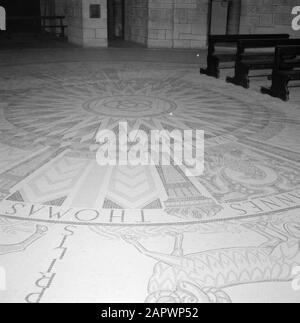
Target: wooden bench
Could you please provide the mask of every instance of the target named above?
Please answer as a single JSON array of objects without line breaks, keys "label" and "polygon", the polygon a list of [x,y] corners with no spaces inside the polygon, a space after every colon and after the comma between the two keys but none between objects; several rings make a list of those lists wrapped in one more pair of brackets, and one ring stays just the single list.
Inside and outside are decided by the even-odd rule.
[{"label": "wooden bench", "polygon": [[275,59],[275,64],[273,69],[272,78],[272,84],[271,88],[262,87],[261,90],[262,93],[271,95],[271,96],[280,98],[284,101],[289,101],[289,85],[290,81],[295,81],[300,80],[300,45],[298,46],[279,46],[276,48]]},{"label": "wooden bench", "polygon": [[[235,62],[236,58],[237,50],[237,45],[240,40],[244,39],[248,40],[267,39],[289,39],[289,34],[254,34],[250,35],[243,34],[239,35],[213,35],[209,37],[208,42],[207,68],[201,68],[199,73],[214,77],[219,78],[220,74],[220,63],[226,63]],[[217,53],[216,48],[218,45],[229,46],[230,52],[228,53]]]},{"label": "wooden bench", "polygon": [[[296,45],[300,45],[300,39],[261,39],[259,40],[240,40],[238,43],[238,47],[236,59],[235,69],[235,73],[234,77],[227,77],[226,82],[234,84],[246,88],[250,88],[250,80],[249,75],[250,71],[255,70],[269,70],[274,68],[275,60],[275,51],[276,47],[281,45],[284,46]],[[246,52],[250,49],[258,50],[256,54],[250,54]],[[268,50],[267,52],[260,51],[263,49]]]},{"label": "wooden bench", "polygon": [[[59,36],[59,37],[64,38],[65,36],[65,29],[68,27],[64,23],[65,16],[42,16],[41,19],[41,26],[43,31],[46,32],[48,28],[49,29],[54,29],[56,34],[60,35]],[[61,30],[58,32],[56,32],[57,29]],[[59,20],[59,23],[57,23],[57,20]]]}]

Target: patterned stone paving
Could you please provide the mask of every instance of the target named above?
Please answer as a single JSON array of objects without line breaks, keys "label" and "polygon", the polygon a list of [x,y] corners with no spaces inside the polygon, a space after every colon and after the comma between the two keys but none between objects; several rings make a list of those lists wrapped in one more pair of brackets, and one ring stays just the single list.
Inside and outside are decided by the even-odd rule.
[{"label": "patterned stone paving", "polygon": [[[300,146],[299,111],[291,105],[199,75],[193,65],[135,62],[67,62],[61,62],[1,67],[0,88],[0,231],[0,265],[7,271],[7,291],[0,291],[0,301],[43,302],[63,301],[120,302],[149,302],[172,301],[176,302],[299,301],[300,292],[293,289],[300,260],[299,240],[300,176],[299,168]],[[127,121],[132,128],[148,131],[155,129],[194,129],[205,130],[205,173],[198,177],[187,177],[182,169],[175,166],[101,167],[96,164],[96,153],[99,147],[96,141],[98,131],[104,129],[116,130],[120,121]],[[175,241],[174,251],[169,252]]]}]

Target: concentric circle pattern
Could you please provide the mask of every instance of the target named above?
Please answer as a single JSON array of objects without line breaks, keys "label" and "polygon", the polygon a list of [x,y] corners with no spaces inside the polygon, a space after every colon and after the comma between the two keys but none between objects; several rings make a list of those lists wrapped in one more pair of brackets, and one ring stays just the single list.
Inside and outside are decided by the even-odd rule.
[{"label": "concentric circle pattern", "polygon": [[[281,287],[273,282],[291,282],[293,266],[300,265],[299,249],[300,229],[299,219],[300,197],[299,111],[253,92],[230,86],[224,82],[200,76],[196,67],[172,64],[105,62],[60,62],[1,67],[0,89],[0,266],[3,258],[11,276],[15,278],[5,298],[29,302],[54,301],[137,302],[145,299],[149,302],[230,302],[232,298],[264,296],[256,290],[268,290],[268,295],[281,295]],[[128,123],[128,130],[141,128],[147,135],[152,130],[205,130],[205,167],[203,175],[188,177],[182,167],[174,165],[124,166],[99,166],[96,159],[100,145],[96,140],[100,130],[111,130],[118,136],[120,123]],[[152,277],[148,269],[153,263]],[[245,289],[250,284],[254,284],[253,289]]]},{"label": "concentric circle pattern", "polygon": [[[42,82],[31,82],[32,86],[24,82],[25,91],[20,84],[5,95],[2,112],[7,123],[2,133],[0,141],[23,156],[23,160],[13,160],[15,165],[12,169],[10,160],[6,166],[7,171],[2,173],[1,192],[10,192],[6,202],[13,201],[73,208],[59,221],[90,224],[107,223],[113,225],[110,216],[111,210],[136,210],[135,212],[127,211],[125,223],[136,223],[142,225],[146,214],[151,214],[151,223],[194,223],[268,213],[271,209],[266,205],[250,209],[248,201],[272,196],[276,199],[282,195],[298,189],[299,177],[295,152],[277,143],[275,137],[287,127],[286,114],[274,105],[267,105],[244,92],[234,91],[227,87],[196,75],[194,70],[179,69],[171,65],[163,67],[152,64],[143,64],[143,70],[138,66],[129,65],[125,68],[117,68],[94,63],[70,63],[36,66],[36,78]],[[205,172],[201,177],[191,179],[178,167],[128,167],[102,168],[96,164],[96,154],[99,147],[95,137],[100,130],[109,129],[117,132],[120,121],[127,121],[131,129],[154,130],[205,130],[206,159]],[[93,176],[96,181],[89,185],[89,176]],[[278,205],[278,212],[289,206]],[[93,193],[87,194],[86,184]],[[15,217],[27,217],[23,212]],[[52,220],[46,215],[43,219],[48,221]]]},{"label": "concentric circle pattern", "polygon": [[65,68],[56,75],[57,64],[50,67],[45,80],[41,74],[41,87],[33,86],[26,94],[21,90],[14,92],[5,101],[10,104],[4,111],[6,120],[17,128],[25,131],[27,136],[18,142],[18,137],[14,135],[13,143],[23,145],[27,137],[31,144],[45,140],[46,145],[53,142],[59,144],[64,141],[73,142],[86,142],[85,148],[89,147],[88,142],[81,137],[89,137],[91,143],[94,138],[90,135],[99,128],[101,123],[122,120],[139,120],[148,127],[164,129],[192,129],[205,130],[206,138],[218,137],[224,135],[232,134],[238,137],[247,137],[256,135],[264,132],[270,137],[274,136],[282,126],[283,116],[281,112],[275,112],[265,106],[258,103],[248,102],[240,96],[234,96],[231,92],[221,91],[202,81],[193,82],[185,79],[183,71],[161,70],[159,73],[150,69],[143,72],[123,69],[118,73],[112,73],[110,68],[96,68],[89,72],[90,65],[74,64],[74,70]]},{"label": "concentric circle pattern", "polygon": [[158,117],[165,114],[173,112],[177,107],[175,103],[164,99],[155,98],[155,97],[127,95],[122,95],[118,96],[112,96],[101,98],[96,98],[84,103],[83,108],[89,112],[97,115],[111,117],[127,118],[146,117]]}]

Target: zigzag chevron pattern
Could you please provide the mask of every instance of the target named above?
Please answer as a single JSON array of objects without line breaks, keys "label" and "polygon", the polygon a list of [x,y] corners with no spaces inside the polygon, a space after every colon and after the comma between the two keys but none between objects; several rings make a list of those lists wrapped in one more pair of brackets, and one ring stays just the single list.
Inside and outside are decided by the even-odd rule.
[{"label": "zigzag chevron pattern", "polygon": [[149,189],[149,184],[144,169],[141,167],[133,167],[128,166],[124,167],[118,167],[115,176],[115,180],[114,187],[115,191],[122,192],[122,195],[127,197],[132,202],[137,199],[142,195],[146,193]]},{"label": "zigzag chevron pattern", "polygon": [[52,167],[35,181],[35,185],[37,193],[45,194],[49,194],[55,191],[55,192],[71,188],[74,182],[79,175],[86,163],[80,160],[73,159],[67,158],[63,158],[52,166]]},{"label": "zigzag chevron pattern", "polygon": [[146,205],[150,205],[153,201],[157,200],[160,193],[157,189],[154,181],[151,175],[150,167],[144,167],[138,166],[134,167],[128,166],[121,166],[116,168],[112,175],[107,196],[109,200],[114,201],[119,204],[121,204],[126,208],[142,208]]},{"label": "zigzag chevron pattern", "polygon": [[22,197],[26,196],[26,201],[44,203],[47,201],[51,201],[59,199],[63,196],[67,196],[73,190],[76,183],[81,177],[83,172],[90,161],[66,157],[61,157],[43,171],[24,183],[21,187]]}]

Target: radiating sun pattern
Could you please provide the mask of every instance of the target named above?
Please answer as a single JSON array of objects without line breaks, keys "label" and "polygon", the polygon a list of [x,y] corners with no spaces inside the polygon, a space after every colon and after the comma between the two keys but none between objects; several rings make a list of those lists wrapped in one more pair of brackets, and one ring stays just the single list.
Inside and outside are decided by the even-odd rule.
[{"label": "radiating sun pattern", "polygon": [[232,133],[242,134],[250,123],[253,131],[266,126],[270,112],[260,106],[256,107],[223,93],[219,93],[205,84],[197,84],[186,81],[181,77],[183,73],[165,71],[155,75],[152,71],[134,72],[121,71],[113,74],[109,69],[92,73],[88,77],[73,79],[61,78],[40,89],[35,89],[26,94],[11,98],[9,108],[5,112],[6,119],[17,127],[24,130],[39,141],[43,136],[52,141],[63,142],[80,142],[88,145],[94,142],[96,132],[102,127],[110,127],[121,120],[132,122],[138,121],[149,128],[158,129],[194,129],[205,130],[207,138]]},{"label": "radiating sun pattern", "polygon": [[[92,62],[36,65],[35,71],[28,82],[24,68],[17,84],[4,72],[6,84],[11,82],[11,89],[3,94],[1,134],[1,149],[9,151],[11,158],[5,158],[0,176],[0,191],[3,197],[2,210],[18,202],[25,206],[21,209],[13,208],[7,215],[16,218],[37,218],[41,220],[77,223],[118,225],[151,223],[155,224],[194,223],[261,215],[299,206],[299,171],[296,152],[274,144],[274,138],[289,124],[285,114],[273,105],[267,105],[239,90],[235,93],[230,87],[222,86],[198,75],[193,69],[168,65],[117,63],[104,64]],[[170,166],[138,166],[100,167],[96,162],[96,153],[99,147],[95,137],[100,130],[109,129],[116,131],[121,120],[134,129],[151,130],[205,130],[206,157],[205,174],[196,178],[188,178],[180,167]],[[289,196],[290,202],[284,205],[280,201]],[[32,212],[32,206],[43,206],[36,212]],[[21,73],[17,68],[12,74]],[[272,139],[272,144],[266,142]]]},{"label": "radiating sun pattern", "polygon": [[[7,291],[0,293],[1,301],[18,301],[30,303],[51,302],[131,302],[228,303],[232,301],[297,298],[297,294],[291,289],[294,269],[300,265],[299,239],[300,177],[299,110],[251,91],[236,88],[222,81],[200,76],[198,66],[141,62],[88,62],[62,62],[1,67],[0,86],[0,267],[4,265],[10,278]],[[203,174],[196,176],[187,176],[183,168],[177,165],[125,166],[100,166],[95,158],[100,146],[96,139],[99,131],[108,129],[118,134],[120,122],[128,122],[128,130],[141,128],[147,135],[152,130],[205,130],[205,166]]]}]

